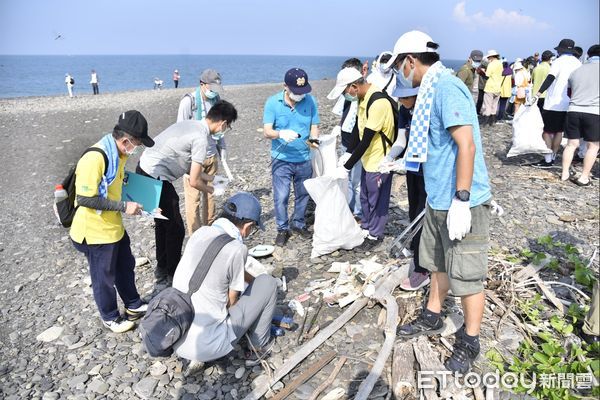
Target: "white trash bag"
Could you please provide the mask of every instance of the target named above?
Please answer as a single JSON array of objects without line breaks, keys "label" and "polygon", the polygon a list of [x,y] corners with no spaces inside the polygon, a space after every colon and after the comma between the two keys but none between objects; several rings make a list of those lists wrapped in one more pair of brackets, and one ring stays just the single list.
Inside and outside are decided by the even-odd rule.
[{"label": "white trash bag", "polygon": [[330,253],[340,249],[352,249],[360,245],[364,240],[361,228],[356,222],[348,205],[347,195],[348,189],[348,179],[336,179],[326,175],[320,177],[309,179],[304,182],[305,187],[316,204],[312,251],[311,258]]},{"label": "white trash bag", "polygon": [[506,157],[511,157],[519,155],[531,153],[538,154],[547,154],[552,152],[545,143],[542,136],[544,125],[540,111],[537,105],[537,100],[530,105],[522,105],[514,116],[512,128],[513,134],[512,145]]},{"label": "white trash bag", "polygon": [[332,134],[327,135],[322,135],[318,138],[320,142],[318,148],[311,148],[311,161],[313,172],[312,178],[329,174],[336,169],[337,164],[336,145],[336,141],[337,137]]}]

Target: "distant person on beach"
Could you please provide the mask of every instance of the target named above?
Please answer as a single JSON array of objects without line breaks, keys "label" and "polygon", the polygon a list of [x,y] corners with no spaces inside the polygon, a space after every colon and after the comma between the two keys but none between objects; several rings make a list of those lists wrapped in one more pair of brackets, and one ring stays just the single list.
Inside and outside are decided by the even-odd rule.
[{"label": "distant person on beach", "polygon": [[[346,155],[346,151],[350,145],[353,135],[357,134],[358,130],[358,126],[356,123],[356,118],[358,110],[358,103],[346,99],[345,96],[340,96],[332,111],[335,114],[341,116],[339,126],[341,141],[341,150],[345,157],[349,157],[349,154]],[[360,187],[362,168],[362,164],[359,160],[350,171],[348,185],[348,204],[356,220],[359,221],[362,219],[362,211],[360,197]],[[363,64],[361,60],[357,58],[351,58],[344,61],[341,67],[343,69],[349,67],[355,69],[363,74]],[[340,158],[339,163],[343,164],[347,160]]]},{"label": "distant person on beach", "polygon": [[497,113],[497,122],[504,122],[507,118],[507,107],[508,101],[512,95],[512,79],[513,71],[510,67],[504,58],[502,61],[503,68],[501,85],[500,98],[499,105]]},{"label": "distant person on beach", "polygon": [[180,77],[180,75],[177,69],[175,69],[173,75],[172,79],[173,77],[174,87],[177,88],[178,88]]},{"label": "distant person on beach", "polygon": [[[195,313],[192,324],[184,337],[174,346],[176,355],[195,362],[208,362],[225,356],[234,350],[234,346],[246,333],[249,339],[247,357],[258,365],[258,359],[250,357],[252,345],[257,350],[261,360],[268,353],[271,346],[271,323],[277,302],[277,284],[274,278],[268,274],[262,274],[255,278],[245,271],[248,250],[243,242],[255,229],[264,229],[261,220],[261,207],[257,198],[248,192],[239,192],[225,201],[222,213],[212,226],[203,226],[190,237],[174,276],[173,287],[187,293],[194,272],[211,244],[223,234],[230,236],[233,240],[227,243],[216,256],[199,290],[190,296]],[[192,362],[187,370],[193,369]]]},{"label": "distant person on beach", "polygon": [[[299,68],[292,68],[286,72],[284,79],[284,89],[271,97],[265,102],[263,118],[264,128],[264,138],[271,139],[271,167],[275,217],[278,232],[275,242],[276,246],[285,246],[290,236],[290,225],[293,232],[307,239],[313,236],[306,226],[305,214],[309,198],[308,192],[304,186],[304,181],[312,177],[311,155],[308,140],[318,138],[319,134],[318,126],[320,122],[316,100],[310,93],[311,89],[307,73]],[[294,193],[295,201],[292,219],[288,220],[288,204],[291,184],[294,184]]]},{"label": "distant person on beach", "polygon": [[[588,58],[587,62],[572,72],[568,80],[568,87],[570,91],[570,100],[566,118],[565,133],[569,144],[563,149],[562,172],[561,178],[564,182],[569,179],[578,186],[590,186],[590,173],[599,151],[600,137],[600,45],[592,45],[587,52]],[[582,138],[587,144],[583,162],[583,169],[579,178],[570,177],[570,167],[575,152],[579,145]]]},{"label": "distant person on beach", "polygon": [[[553,52],[549,50],[545,50],[542,54],[541,58],[541,62],[535,67],[532,73],[532,93],[538,93],[540,88],[542,84],[545,80],[550,71],[550,62],[553,56],[554,56]],[[537,105],[542,113],[543,111],[544,104],[546,93],[542,93],[538,98]]]},{"label": "distant person on beach", "polygon": [[185,174],[189,174],[190,185],[200,191],[206,191],[211,193],[215,190],[207,183],[213,181],[214,176],[206,173],[203,167],[208,146],[207,140],[210,135],[219,135],[224,134],[231,128],[231,124],[237,119],[237,111],[231,103],[221,100],[214,105],[201,121],[192,120],[175,123],[155,137],[156,145],[150,149],[145,149],[141,156],[136,172],[162,181],[163,183],[159,206],[163,214],[169,220],[155,219],[156,258],[157,262],[155,273],[156,280],[154,294],[171,285],[174,273],[181,257],[181,253],[185,232],[185,227],[181,216],[179,204],[179,197],[173,183]]},{"label": "distant person on beach", "polygon": [[480,67],[483,56],[482,50],[472,50],[469,57],[466,62],[458,71],[456,75],[467,87],[471,91],[474,101],[477,102],[478,94],[477,88],[478,82],[478,76],[475,70]]},{"label": "distant person on beach", "polygon": [[397,104],[383,93],[381,88],[368,82],[355,68],[345,68],[338,73],[335,86],[326,97],[331,100],[336,99],[341,95],[351,101],[358,103],[357,120],[358,130],[355,130],[345,154],[342,158],[346,161],[332,174],[336,179],[347,179],[351,170],[358,161],[362,161],[361,188],[360,198],[363,217],[360,224],[365,236],[365,241],[355,250],[362,251],[369,251],[379,246],[383,242],[385,227],[388,221],[392,179],[392,173],[379,173],[379,166],[381,162],[391,149],[396,133],[396,122],[393,109]]},{"label": "distant person on beach", "polygon": [[[87,151],[77,163],[75,183],[77,209],[70,230],[70,237],[75,248],[86,256],[88,261],[94,299],[100,313],[103,325],[115,333],[121,333],[132,329],[135,325],[133,321],[142,317],[147,309],[147,304],[143,303],[135,285],[135,259],[131,252],[130,239],[123,225],[121,213],[132,215],[139,215],[143,205],[132,201],[121,201],[125,165],[129,156],[135,153],[141,146],[152,147],[155,143],[148,135],[148,127],[146,119],[138,111],[132,110],[121,114],[112,133],[106,135],[92,147],[100,149],[104,154],[98,151]],[[117,292],[125,305],[125,318],[120,314],[116,297]]]},{"label": "distant person on beach", "polygon": [[91,78],[90,83],[92,86],[93,90],[93,94],[95,95],[99,94],[99,89],[98,85],[99,81],[97,74],[95,70],[91,70]]},{"label": "distant person on beach", "polygon": [[552,168],[557,154],[560,149],[569,102],[569,98],[567,92],[568,80],[572,72],[581,66],[581,62],[574,56],[575,50],[575,42],[570,39],[563,39],[555,49],[558,53],[558,57],[552,64],[549,73],[536,94],[538,98],[544,92],[548,91],[544,105],[544,112],[542,115],[544,122],[544,128],[543,137],[546,144],[552,153],[544,155],[544,159],[531,165],[540,168]]},{"label": "distant person on beach", "polygon": [[483,119],[481,125],[483,126],[487,125],[492,126],[495,122],[500,98],[501,84],[503,78],[502,73],[503,69],[499,54],[496,50],[489,50],[486,56],[488,63],[485,74],[487,79],[484,89],[484,95],[482,111]]},{"label": "distant person on beach", "polygon": [[155,77],[154,80],[154,85],[153,89],[156,90],[160,90],[162,87],[163,81],[157,77]]},{"label": "distant person on beach", "polygon": [[[179,103],[177,122],[188,120],[202,120],[214,104],[220,100],[223,90],[221,74],[212,69],[206,69],[201,73],[199,85],[195,90],[185,95]],[[216,204],[212,194],[206,191],[200,192],[189,184],[189,174],[184,174],[183,181],[185,200],[186,223],[188,235],[190,235],[202,225],[211,225],[216,217]],[[219,169],[218,157],[223,164],[226,171],[228,172],[226,143],[224,135],[209,135],[205,161],[203,165],[204,172],[210,175],[216,175]],[[200,211],[200,199],[202,195],[202,206]]]},{"label": "distant person on beach", "polygon": [[528,99],[527,92],[530,86],[530,74],[527,68],[519,61],[515,62],[513,67],[516,92],[514,103],[514,110],[515,116],[521,105],[525,104]]},{"label": "distant person on beach", "polygon": [[72,98],[74,97],[73,87],[75,82],[72,76],[68,73],[66,73],[65,76],[65,82],[67,89],[69,97]]},{"label": "distant person on beach", "polygon": [[399,77],[407,88],[420,86],[419,92],[425,94],[418,97],[412,118],[420,122],[412,127],[406,152],[413,156],[406,161],[406,170],[416,170],[422,162],[427,196],[427,207],[420,245],[420,265],[432,271],[430,295],[422,312],[415,320],[398,328],[398,336],[403,339],[424,335],[431,336],[440,333],[444,326],[441,311],[449,290],[460,298],[466,322],[456,333],[452,354],[443,364],[447,370],[464,374],[469,371],[480,351],[479,335],[485,302],[484,283],[487,273],[491,192],[482,146],[478,120],[469,90],[439,61],[438,46],[430,36],[418,31],[410,31],[401,36],[396,43],[392,61]]}]

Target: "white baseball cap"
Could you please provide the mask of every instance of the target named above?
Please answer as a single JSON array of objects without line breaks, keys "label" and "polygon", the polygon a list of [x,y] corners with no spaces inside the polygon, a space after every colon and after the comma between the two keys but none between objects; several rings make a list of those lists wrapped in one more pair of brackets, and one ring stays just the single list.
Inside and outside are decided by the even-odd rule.
[{"label": "white baseball cap", "polygon": [[489,57],[494,56],[498,56],[499,58],[499,53],[495,50],[488,50],[487,55],[486,53],[486,58]]},{"label": "white baseball cap", "polygon": [[437,52],[438,44],[434,42],[430,36],[423,32],[414,30],[405,33],[397,40],[393,50],[391,59],[386,64],[384,68],[388,69],[392,67],[399,54],[414,53]]},{"label": "white baseball cap", "polygon": [[335,100],[340,97],[348,85],[358,80],[363,77],[361,73],[356,69],[351,67],[347,67],[342,69],[337,75],[335,87],[331,91],[326,97],[331,100]]}]

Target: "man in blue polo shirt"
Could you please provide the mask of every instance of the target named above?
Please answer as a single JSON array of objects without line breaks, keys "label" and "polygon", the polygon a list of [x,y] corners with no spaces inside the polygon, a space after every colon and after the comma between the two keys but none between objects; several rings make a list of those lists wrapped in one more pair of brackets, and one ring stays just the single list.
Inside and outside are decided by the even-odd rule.
[{"label": "man in blue polo shirt", "polygon": [[295,198],[294,211],[291,222],[291,230],[306,238],[311,236],[305,224],[305,213],[309,197],[303,183],[312,176],[311,156],[308,139],[316,139],[319,134],[318,125],[320,121],[316,101],[310,94],[311,89],[306,72],[298,68],[292,68],[286,72],[284,82],[284,90],[270,97],[265,104],[263,121],[264,125],[264,137],[271,139],[272,175],[275,215],[278,232],[275,243],[279,246],[285,246],[290,236],[290,222],[288,218],[288,203],[290,192],[290,186],[293,181]]},{"label": "man in blue polo shirt", "polygon": [[489,237],[491,191],[483,154],[476,108],[469,89],[439,62],[438,45],[424,32],[410,31],[401,36],[396,43],[390,65],[396,69],[399,84],[406,87],[420,86],[405,157],[407,169],[418,167],[422,162],[427,199],[426,214],[419,248],[420,264],[432,272],[430,293],[425,307],[417,319],[398,328],[398,335],[403,338],[439,334],[444,326],[441,316],[442,306],[450,288],[454,296],[460,297],[466,323],[456,334],[452,354],[445,362],[446,369],[465,374],[470,368],[480,352],[479,336],[485,301],[483,286],[487,273],[487,256]]}]

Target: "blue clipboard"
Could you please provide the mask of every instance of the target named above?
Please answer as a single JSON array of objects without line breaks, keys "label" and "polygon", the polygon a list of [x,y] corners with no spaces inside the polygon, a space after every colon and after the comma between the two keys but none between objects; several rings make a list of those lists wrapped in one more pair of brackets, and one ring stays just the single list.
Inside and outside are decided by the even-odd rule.
[{"label": "blue clipboard", "polygon": [[122,201],[133,201],[142,204],[144,210],[151,212],[159,207],[159,202],[162,190],[163,182],[158,180],[128,171],[125,171],[122,192]]}]

